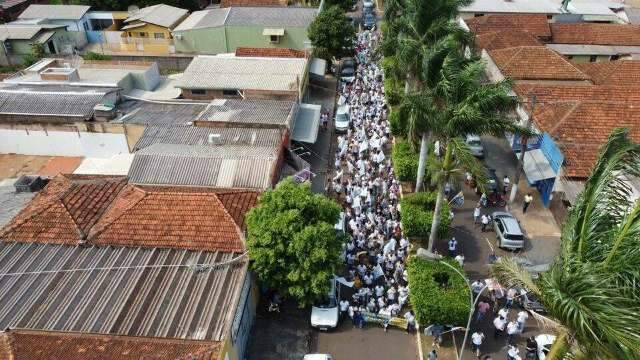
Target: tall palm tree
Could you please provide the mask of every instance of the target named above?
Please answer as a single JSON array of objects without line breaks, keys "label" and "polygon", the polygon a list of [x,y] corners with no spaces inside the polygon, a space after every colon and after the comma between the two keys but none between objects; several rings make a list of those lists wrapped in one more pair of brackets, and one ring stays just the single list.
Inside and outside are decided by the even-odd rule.
[{"label": "tall palm tree", "polygon": [[432,252],[437,237],[445,185],[452,176],[467,170],[484,185],[484,172],[478,160],[473,157],[462,138],[468,134],[489,134],[501,137],[505,132],[529,135],[530,131],[515,124],[510,115],[517,104],[517,99],[510,95],[511,81],[505,80],[495,83],[483,83],[483,77],[485,64],[482,60],[465,58],[456,53],[450,53],[445,59],[438,75],[436,85],[428,95],[435,99],[429,115],[429,129],[444,151],[443,156],[431,167],[437,186],[437,197],[429,240],[428,250]]},{"label": "tall palm tree", "polygon": [[491,267],[493,275],[505,286],[521,286],[536,294],[545,307],[550,318],[556,322],[559,335],[547,359],[558,359],[557,355],[569,351],[576,355],[591,359],[638,359],[640,351],[640,200],[630,201],[632,193],[628,180],[640,177],[640,146],[629,140],[627,129],[617,129],[610,136],[603,148],[582,193],[571,210],[563,227],[561,251],[549,271],[542,274],[535,282],[531,275],[509,258],[503,258]]}]

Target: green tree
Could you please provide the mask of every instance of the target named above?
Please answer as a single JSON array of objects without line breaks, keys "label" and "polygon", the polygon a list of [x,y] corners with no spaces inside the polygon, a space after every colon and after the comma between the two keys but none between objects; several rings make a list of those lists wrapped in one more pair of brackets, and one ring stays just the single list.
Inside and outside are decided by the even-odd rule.
[{"label": "green tree", "polygon": [[627,179],[640,177],[640,146],[629,140],[629,130],[617,129],[610,136],[607,143],[601,149],[599,157],[585,186],[563,227],[561,250],[550,269],[534,281],[530,274],[506,256],[492,266],[492,274],[505,286],[522,286],[537,295],[547,311],[550,319],[547,323],[556,325],[559,335],[547,360],[560,359],[563,354],[570,352],[583,359],[637,359],[640,349],[640,259],[640,200],[631,201],[632,192]]},{"label": "green tree", "polygon": [[52,0],[51,3],[56,4],[63,4],[86,5],[91,6],[93,10],[118,11],[124,11],[128,10],[128,7],[134,5],[140,8],[146,7],[158,4],[164,4],[190,10],[200,10],[199,3],[197,0]]},{"label": "green tree", "polygon": [[330,62],[334,59],[339,59],[343,57],[354,55],[354,46],[355,30],[346,17],[344,11],[338,6],[332,6],[323,10],[314,20],[310,25],[308,29],[308,36],[314,48],[314,55]]},{"label": "green tree", "polygon": [[262,283],[273,289],[277,289],[281,294],[293,297],[301,307],[307,305],[328,292],[330,280],[341,261],[339,257],[344,239],[335,232],[334,225],[339,217],[340,205],[322,195],[313,194],[308,185],[298,185],[290,178],[279,183],[277,187],[264,193],[261,197],[258,206],[250,211],[247,216],[248,232],[247,243],[253,269]]},{"label": "green tree", "polygon": [[325,0],[325,5],[323,5],[327,7],[334,6],[338,6],[346,12],[351,10],[350,9],[352,8],[356,1],[354,0]]},{"label": "green tree", "polygon": [[483,167],[471,153],[463,139],[464,135],[471,134],[503,136],[505,132],[530,135],[528,130],[515,124],[509,115],[517,104],[517,99],[510,95],[511,82],[506,80],[495,83],[483,83],[484,61],[476,59],[468,59],[451,52],[445,59],[434,88],[411,96],[420,98],[420,110],[434,139],[438,141],[442,156],[433,157],[428,166],[432,179],[437,185],[437,197],[429,240],[428,250],[432,251],[438,236],[439,216],[443,204],[445,184],[450,181],[452,177],[461,175],[465,171],[471,172],[480,185],[485,183],[485,175]]}]

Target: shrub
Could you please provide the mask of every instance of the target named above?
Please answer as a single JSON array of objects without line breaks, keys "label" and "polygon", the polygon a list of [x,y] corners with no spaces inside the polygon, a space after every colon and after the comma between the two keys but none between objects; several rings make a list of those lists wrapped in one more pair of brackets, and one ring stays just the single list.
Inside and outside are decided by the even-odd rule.
[{"label": "shrub", "polygon": [[419,159],[419,155],[412,148],[410,142],[403,140],[397,140],[393,147],[392,154],[392,158],[394,170],[397,177],[400,181],[407,181],[414,182],[416,181]]},{"label": "shrub", "polygon": [[[406,235],[412,237],[425,237],[429,235],[433,217],[433,211],[435,207],[436,197],[436,193],[430,192],[419,192],[421,193],[409,194],[404,196],[401,201],[401,216],[403,228]],[[443,201],[440,217],[439,234],[440,238],[446,237],[450,224],[449,214],[450,208],[447,202]]]},{"label": "shrub", "polygon": [[112,58],[111,56],[107,55],[105,55],[89,51],[90,52],[88,52],[81,56],[85,60],[111,60]]},{"label": "shrub", "polygon": [[404,90],[401,84],[398,84],[398,81],[391,76],[387,76],[384,80],[384,85],[385,97],[388,105],[393,106],[399,105],[402,99],[402,95]]},{"label": "shrub", "polygon": [[[468,288],[464,279],[452,269],[439,262],[429,261],[413,256],[408,263],[408,275],[411,286],[410,293],[410,301],[415,312],[418,323],[423,326],[433,324],[465,326],[468,318],[470,309]],[[455,267],[462,271],[459,265],[455,261],[443,260]]]}]

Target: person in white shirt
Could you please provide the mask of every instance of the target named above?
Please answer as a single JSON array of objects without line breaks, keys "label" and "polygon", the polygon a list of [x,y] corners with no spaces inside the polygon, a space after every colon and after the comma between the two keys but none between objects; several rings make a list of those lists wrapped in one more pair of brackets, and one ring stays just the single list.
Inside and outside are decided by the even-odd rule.
[{"label": "person in white shirt", "polygon": [[384,296],[385,291],[383,286],[381,285],[376,285],[375,290],[375,294],[377,298]]},{"label": "person in white shirt", "polygon": [[464,255],[460,254],[459,254],[453,259],[455,260],[459,263],[460,267],[463,267],[464,265]]},{"label": "person in white shirt", "polygon": [[517,322],[520,334],[521,333],[522,333],[524,329],[525,323],[529,316],[527,311],[523,310],[524,311],[520,311],[517,315]]},{"label": "person in white shirt", "polygon": [[485,337],[485,336],[482,332],[478,330],[478,331],[474,332],[471,337],[472,343],[472,347],[475,352],[477,357],[480,357],[480,348]]},{"label": "person in white shirt", "polygon": [[344,299],[346,300],[341,300],[339,304],[340,306],[340,314],[343,319],[346,316],[348,316],[349,308],[350,304],[348,300]]},{"label": "person in white shirt", "polygon": [[472,290],[474,294],[474,297],[477,297],[485,286],[484,282],[483,282],[479,280],[475,280],[471,285]]},{"label": "person in white shirt", "polygon": [[509,288],[506,295],[506,305],[504,305],[508,308],[511,308],[516,295],[516,290],[513,288]]},{"label": "person in white shirt", "polygon": [[515,335],[517,335],[519,332],[518,324],[514,321],[510,321],[507,326],[507,336],[508,334],[507,343],[512,345]]},{"label": "person in white shirt", "polygon": [[494,337],[496,339],[504,332],[506,324],[506,321],[504,317],[500,316],[499,316],[494,319],[493,323],[495,328]]},{"label": "person in white shirt", "polygon": [[451,258],[455,257],[457,248],[457,241],[455,237],[451,237],[453,238],[448,242],[448,249],[449,255]]},{"label": "person in white shirt", "polygon": [[480,205],[477,205],[475,209],[474,210],[473,214],[474,220],[474,225],[478,224],[479,220],[480,220],[481,212]]},{"label": "person in white shirt", "polygon": [[506,319],[508,316],[509,310],[506,308],[502,308],[498,311],[498,315],[504,317]]},{"label": "person in white shirt", "polygon": [[518,347],[512,346],[510,344],[507,354],[507,360],[521,360],[521,358],[519,355],[519,350],[516,348]]},{"label": "person in white shirt", "polygon": [[486,227],[487,227],[489,223],[489,219],[484,213],[481,217],[481,231],[484,232],[486,231]]},{"label": "person in white shirt", "polygon": [[510,180],[508,176],[506,174],[503,179],[503,192],[506,194],[509,188],[510,184]]},{"label": "person in white shirt", "polygon": [[405,313],[404,317],[407,321],[407,333],[409,333],[415,330],[416,326],[415,320],[415,316],[412,310],[411,310],[406,313]]}]

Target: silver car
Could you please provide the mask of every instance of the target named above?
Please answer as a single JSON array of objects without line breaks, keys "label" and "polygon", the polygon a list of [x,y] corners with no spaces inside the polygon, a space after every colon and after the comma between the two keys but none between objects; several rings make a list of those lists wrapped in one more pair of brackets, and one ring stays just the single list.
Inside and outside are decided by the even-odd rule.
[{"label": "silver car", "polygon": [[492,215],[493,223],[496,234],[498,247],[514,250],[524,248],[525,237],[517,220],[513,215],[507,212],[494,212]]},{"label": "silver car", "polygon": [[337,110],[334,121],[335,131],[338,133],[346,133],[349,127],[350,122],[349,105],[340,105]]},{"label": "silver car", "polygon": [[484,157],[484,149],[481,140],[479,136],[474,134],[470,134],[466,136],[466,140],[465,141],[470,151],[475,157],[482,158]]},{"label": "silver car", "polygon": [[326,331],[338,327],[339,316],[338,299],[340,295],[336,296],[336,286],[335,277],[331,281],[331,286],[328,294],[313,305],[311,311],[311,326],[320,330]]}]

